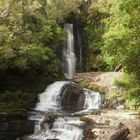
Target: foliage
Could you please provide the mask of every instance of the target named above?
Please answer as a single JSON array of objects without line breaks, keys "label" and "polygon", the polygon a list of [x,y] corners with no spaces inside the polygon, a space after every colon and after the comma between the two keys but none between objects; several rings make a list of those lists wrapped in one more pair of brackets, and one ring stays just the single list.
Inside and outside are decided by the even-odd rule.
[{"label": "foliage", "polygon": [[110,16],[107,20],[106,23],[107,30],[104,36],[104,45],[103,49],[102,49],[107,63],[115,68],[117,65],[121,64],[123,69],[127,72],[129,73],[133,73],[137,75],[137,78],[139,78],[140,72],[140,67],[139,63],[140,57],[140,50],[139,43],[140,45],[139,33],[140,29],[139,28],[140,18],[139,9],[140,5],[139,0],[132,1],[132,0],[127,1],[123,0],[110,0],[110,1],[112,5],[110,9]]},{"label": "foliage", "polygon": [[[1,34],[0,35],[0,71],[15,70],[19,73],[24,73],[28,71],[33,71],[39,74],[45,74],[51,76],[55,76],[59,74],[60,66],[60,58],[60,53],[61,49],[60,47],[62,42],[64,38],[64,34],[62,28],[57,24],[55,20],[51,20],[46,18],[45,15],[40,12],[41,5],[39,2],[35,1],[31,3],[27,2],[20,2],[22,1],[16,2],[11,0],[9,4],[7,1],[1,1],[3,6],[0,10],[2,11],[0,29]],[[6,13],[8,14],[3,14]]]},{"label": "foliage", "polygon": [[[96,80],[91,81],[81,78],[79,79],[78,79],[73,80],[81,86],[85,88],[89,89],[93,91],[97,91],[101,94],[105,94],[105,90],[106,88],[104,86],[100,85],[95,82]],[[93,81],[94,81],[94,82],[93,83]]]},{"label": "foliage", "polygon": [[100,62],[97,58],[101,56],[101,49],[103,45],[103,38],[102,36],[105,30],[105,26],[104,21],[108,16],[107,6],[106,5],[106,1],[98,0],[94,1],[90,1],[87,3],[83,3],[83,4],[80,9],[79,19],[80,21],[79,25],[83,28],[81,32],[83,38],[83,49],[85,53],[83,54],[84,62],[84,70],[87,71],[100,70],[98,69],[105,70],[106,68],[106,63],[102,62],[105,60],[100,59]]},{"label": "foliage", "polygon": [[127,107],[132,108],[138,109],[140,106],[140,87],[139,80],[137,80],[137,78],[133,75],[123,74],[121,77],[114,82],[115,85],[124,89],[124,94],[121,96],[125,96],[123,98],[125,99],[125,103]]},{"label": "foliage", "polygon": [[140,109],[140,87],[138,88],[130,89],[127,93],[125,99],[126,97],[126,105],[129,107],[134,107],[136,109]]},{"label": "foliage", "polygon": [[[39,80],[42,76],[45,80],[45,84],[51,83],[51,80],[61,75],[60,68],[61,70],[60,59],[61,57],[62,43],[64,39],[64,33],[62,27],[54,20],[47,18],[47,15],[42,11],[43,3],[40,1],[35,0],[31,1],[26,0],[26,1],[22,0],[18,1],[12,0],[0,0],[0,76],[0,80],[1,84],[0,91],[0,109],[16,109],[20,108],[27,109],[33,106],[37,100],[37,96],[38,90],[35,90],[42,81]],[[45,87],[40,86],[43,90]],[[30,91],[31,88],[34,88],[34,90]],[[33,83],[37,80],[37,84]],[[27,85],[24,84],[27,83]]]},{"label": "foliage", "polygon": [[109,101],[110,100],[119,96],[117,92],[111,91],[110,90],[108,97]]},{"label": "foliage", "polygon": [[93,123],[92,119],[89,118],[84,116],[82,116],[81,115],[80,120],[86,122],[86,124],[91,125],[93,125],[94,121]]},{"label": "foliage", "polygon": [[5,93],[0,94],[0,105],[1,105],[0,109],[5,109],[7,110],[8,108],[13,110],[16,109],[22,109],[20,110],[31,107],[33,104],[34,103],[38,100],[37,99],[36,95],[32,93],[33,94],[21,91],[17,91],[14,93],[7,90],[8,91],[3,92]]},{"label": "foliage", "polygon": [[46,13],[47,17],[51,18],[49,19],[54,19],[60,22],[63,22],[65,18],[69,16],[70,13],[74,12],[78,12],[78,9],[82,2],[82,0],[48,0],[48,2],[45,8],[46,9]]},{"label": "foliage", "polygon": [[101,50],[102,50],[103,57],[105,62],[109,65],[111,69],[115,69],[117,66],[121,65],[122,68],[125,73],[128,73],[124,76],[121,76],[121,79],[118,79],[115,83],[118,87],[122,87],[125,91],[124,97],[126,101],[126,106],[131,107],[139,108],[140,104],[140,54],[140,46],[139,48],[140,42],[140,35],[139,37],[140,29],[140,1],[138,0],[127,0],[129,1],[121,0],[109,0],[110,5],[110,9],[109,12],[110,16],[105,20],[106,26],[106,30],[103,38],[104,42],[104,44]]}]

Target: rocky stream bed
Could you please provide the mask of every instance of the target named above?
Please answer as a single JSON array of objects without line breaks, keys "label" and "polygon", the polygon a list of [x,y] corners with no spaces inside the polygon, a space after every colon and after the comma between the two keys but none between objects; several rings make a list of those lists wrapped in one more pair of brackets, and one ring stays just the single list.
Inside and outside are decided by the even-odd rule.
[{"label": "rocky stream bed", "polygon": [[89,122],[86,128],[85,129],[85,140],[124,140],[140,140],[140,117],[138,113],[134,111],[126,110],[120,110],[108,109],[104,109],[95,114],[94,113],[89,115],[84,116],[84,118],[83,119],[88,122]]}]

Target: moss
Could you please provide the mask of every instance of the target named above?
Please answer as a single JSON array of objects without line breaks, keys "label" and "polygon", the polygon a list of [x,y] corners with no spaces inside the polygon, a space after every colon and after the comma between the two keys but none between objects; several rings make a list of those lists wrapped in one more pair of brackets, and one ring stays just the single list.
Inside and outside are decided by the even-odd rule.
[{"label": "moss", "polygon": [[90,126],[88,125],[93,125],[94,122],[89,118],[84,116],[82,116],[81,115],[80,120],[86,122],[87,125]]},{"label": "moss", "polygon": [[86,87],[89,85],[89,82],[85,80],[79,80],[81,81],[77,81],[81,86]]},{"label": "moss", "polygon": [[91,83],[90,83],[88,87],[90,90],[97,91],[101,94],[104,94],[106,89],[106,87],[100,85],[94,82],[93,82]]},{"label": "moss", "polygon": [[110,91],[108,94],[107,98],[109,99],[107,100],[111,100],[113,98],[119,97],[118,93],[113,91]]},{"label": "moss", "polygon": [[126,102],[125,103],[126,106],[129,107],[131,106],[135,108],[135,109],[139,109],[140,107],[140,88],[136,88],[132,89],[126,92],[125,97]]},{"label": "moss", "polygon": [[139,110],[140,106],[140,81],[133,75],[124,74],[122,75],[117,79],[114,81],[114,85],[116,85],[118,87],[123,89],[123,94],[120,96],[123,97],[125,99],[125,103],[126,107],[131,109],[135,109]]},{"label": "moss", "polygon": [[97,91],[101,94],[104,94],[106,90],[106,87],[98,84],[95,82],[91,82],[81,78],[79,79],[77,79],[74,81],[83,87],[89,89],[93,91]]},{"label": "moss", "polygon": [[93,110],[95,111],[91,112],[91,115],[100,115],[101,113],[101,111],[99,110]]}]

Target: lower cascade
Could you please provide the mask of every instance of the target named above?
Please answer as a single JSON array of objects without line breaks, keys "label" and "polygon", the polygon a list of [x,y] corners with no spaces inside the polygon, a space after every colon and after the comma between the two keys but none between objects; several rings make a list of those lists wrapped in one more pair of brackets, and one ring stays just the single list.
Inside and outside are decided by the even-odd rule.
[{"label": "lower cascade", "polygon": [[29,119],[35,121],[34,134],[27,136],[26,136],[21,139],[28,140],[82,140],[83,138],[83,131],[85,124],[83,121],[80,121],[80,117],[78,117],[78,114],[81,114],[88,113],[94,109],[99,109],[101,104],[101,98],[99,93],[98,92],[94,92],[87,89],[83,89],[84,93],[85,96],[83,109],[79,111],[70,111],[63,108],[62,105],[63,96],[61,96],[61,92],[66,88],[63,87],[69,83],[71,84],[75,84],[76,83],[65,81],[57,81],[47,87],[45,91],[39,95],[39,100],[40,100],[37,104],[35,108],[35,111],[31,113]]}]

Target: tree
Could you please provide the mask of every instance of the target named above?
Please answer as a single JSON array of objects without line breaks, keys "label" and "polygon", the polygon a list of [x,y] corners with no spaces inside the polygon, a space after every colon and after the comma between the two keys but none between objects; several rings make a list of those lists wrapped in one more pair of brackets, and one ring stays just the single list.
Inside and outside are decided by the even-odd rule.
[{"label": "tree", "polygon": [[51,20],[46,18],[44,14],[40,12],[40,10],[42,6],[40,2],[38,1],[28,1],[20,0],[22,1],[9,0],[5,1],[1,0],[0,3],[1,18],[0,23],[0,71],[11,71],[16,70],[18,74],[19,73],[25,73],[28,71],[34,71],[38,73],[38,72],[42,71],[42,74],[46,74],[55,75],[59,74],[60,64],[60,52],[61,48],[60,47],[62,42],[64,38],[64,34],[62,28],[57,24],[55,20]]},{"label": "tree", "polygon": [[110,9],[110,16],[107,20],[107,25],[106,23],[107,31],[104,36],[104,46],[102,50],[103,50],[104,56],[108,64],[115,68],[116,65],[121,64],[123,69],[127,72],[129,73],[133,73],[137,75],[137,78],[140,78],[140,52],[140,46],[139,48],[140,42],[140,35],[139,37],[140,29],[140,25],[139,27],[140,21],[140,1],[138,0],[131,0],[127,1],[123,0],[110,0],[111,5],[112,5]]}]

